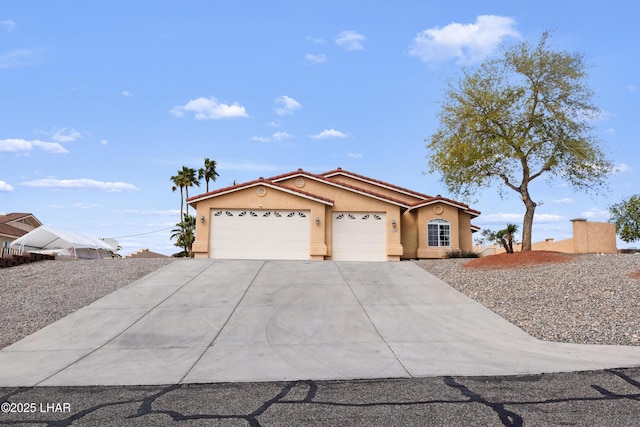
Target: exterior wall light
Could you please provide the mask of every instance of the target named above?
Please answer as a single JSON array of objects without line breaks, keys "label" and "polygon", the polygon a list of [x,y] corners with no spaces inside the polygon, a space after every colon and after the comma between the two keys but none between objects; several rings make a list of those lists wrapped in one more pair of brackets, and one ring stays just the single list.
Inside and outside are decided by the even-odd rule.
[{"label": "exterior wall light", "polygon": [[203,214],[200,218],[201,223],[204,223],[205,222],[205,218]]},{"label": "exterior wall light", "polygon": [[320,223],[320,218],[317,216],[315,219],[315,223],[318,224]]},{"label": "exterior wall light", "polygon": [[393,218],[391,223],[393,228],[396,228],[397,224],[396,220],[394,219]]}]

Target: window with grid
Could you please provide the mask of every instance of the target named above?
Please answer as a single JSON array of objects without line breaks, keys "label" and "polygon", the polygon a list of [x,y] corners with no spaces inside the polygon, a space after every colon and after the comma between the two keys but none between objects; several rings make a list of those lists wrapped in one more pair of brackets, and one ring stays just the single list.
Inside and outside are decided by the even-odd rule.
[{"label": "window with grid", "polygon": [[433,247],[450,247],[450,225],[448,221],[441,219],[434,219],[428,222],[428,246]]}]

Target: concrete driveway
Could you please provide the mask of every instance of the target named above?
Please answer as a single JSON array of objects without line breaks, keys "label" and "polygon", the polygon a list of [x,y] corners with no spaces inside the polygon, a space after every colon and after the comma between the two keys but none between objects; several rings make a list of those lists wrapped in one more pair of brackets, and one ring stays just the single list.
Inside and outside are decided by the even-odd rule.
[{"label": "concrete driveway", "polygon": [[297,380],[302,379],[323,380],[460,375],[514,375],[640,366],[640,347],[563,344],[539,341],[410,262],[390,263],[290,261],[184,260],[169,265],[89,305],[0,351],[0,386],[125,385]]}]

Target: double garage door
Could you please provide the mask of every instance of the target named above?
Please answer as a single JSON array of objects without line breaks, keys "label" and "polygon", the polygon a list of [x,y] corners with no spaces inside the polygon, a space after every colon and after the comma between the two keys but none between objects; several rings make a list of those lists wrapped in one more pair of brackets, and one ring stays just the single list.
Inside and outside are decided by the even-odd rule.
[{"label": "double garage door", "polygon": [[[293,259],[305,260],[310,258],[310,230],[311,220],[309,211],[299,210],[264,210],[223,209],[212,211],[210,222],[210,257],[224,259]],[[367,261],[386,261],[386,222],[384,213],[350,212],[334,212],[332,216],[332,260]]]},{"label": "double garage door", "polygon": [[293,210],[252,210],[225,209],[212,211],[210,225],[210,258],[228,259],[309,259],[310,252],[310,224],[309,211]]}]

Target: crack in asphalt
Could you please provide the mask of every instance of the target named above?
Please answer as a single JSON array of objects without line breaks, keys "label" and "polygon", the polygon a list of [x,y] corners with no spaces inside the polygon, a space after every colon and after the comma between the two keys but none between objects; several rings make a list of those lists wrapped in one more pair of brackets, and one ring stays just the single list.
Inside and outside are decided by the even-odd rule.
[{"label": "crack in asphalt", "polygon": [[[478,404],[486,408],[495,415],[495,425],[519,427],[527,423],[526,415],[518,412],[518,407],[533,407],[545,412],[553,412],[553,405],[587,402],[640,402],[640,381],[633,379],[624,368],[601,371],[595,371],[592,375],[604,375],[606,379],[617,377],[634,393],[615,392],[600,384],[590,384],[581,391],[572,390],[575,395],[545,399],[514,400],[487,398],[480,389],[483,378],[449,376],[421,380],[430,381],[432,385],[443,385],[459,394],[461,398],[410,399],[395,401],[371,398],[371,401],[357,402],[363,398],[348,391],[355,384],[369,386],[375,392],[377,386],[391,385],[394,380],[377,380],[368,384],[364,381],[339,381],[319,382],[308,380],[283,383],[239,383],[176,385],[142,388],[150,388],[150,394],[140,397],[108,400],[77,410],[63,418],[58,414],[52,414],[48,417],[38,417],[33,414],[12,414],[13,419],[6,419],[8,413],[0,413],[0,425],[23,425],[36,424],[51,427],[66,427],[78,422],[90,422],[84,418],[106,408],[122,406],[121,421],[126,424],[156,425],[159,419],[145,419],[153,415],[163,415],[169,417],[165,420],[175,422],[202,420],[234,420],[246,422],[251,427],[263,426],[259,418],[267,415],[275,405],[301,406],[295,408],[297,413],[321,407],[329,407],[337,409],[359,408],[428,407],[432,405],[452,405],[457,413],[469,409],[468,405]],[[258,384],[276,387],[277,393],[264,396],[265,400],[257,399],[254,410],[245,414],[203,413],[189,413],[185,410],[177,410],[181,402],[188,404],[203,391],[226,387],[238,389],[238,399]],[[42,397],[43,392],[48,402],[78,392],[88,395],[101,392],[119,395],[119,387],[49,387],[22,387],[13,389],[1,388],[0,405],[35,400],[29,393]],[[484,387],[499,387],[499,383],[506,382],[524,390],[531,385],[550,377],[541,375],[517,377],[484,377]],[[322,398],[323,392],[334,393],[341,388],[346,390],[342,401]],[[156,401],[162,397],[175,400],[173,405],[165,401],[161,404]],[[124,407],[136,403],[137,409],[132,413]],[[589,388],[598,392],[595,396],[585,395]],[[123,390],[140,391],[139,387],[127,386]],[[187,397],[174,395],[179,390],[186,391]],[[305,396],[298,398],[289,394],[300,395],[303,391]],[[344,413],[345,418],[351,422],[350,414]],[[288,424],[289,419],[278,422]],[[414,384],[421,379],[413,379]],[[636,411],[640,414],[640,404]]]}]

